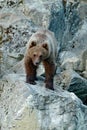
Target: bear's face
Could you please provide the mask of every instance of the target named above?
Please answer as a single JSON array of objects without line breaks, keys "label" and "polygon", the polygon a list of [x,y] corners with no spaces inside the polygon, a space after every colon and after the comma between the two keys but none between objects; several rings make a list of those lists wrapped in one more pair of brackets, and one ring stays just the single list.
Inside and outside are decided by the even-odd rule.
[{"label": "bear's face", "polygon": [[32,42],[29,48],[29,56],[31,59],[34,65],[37,66],[44,60],[48,58],[49,54],[48,50],[48,46],[47,43],[44,43],[40,45],[38,45],[33,42]]}]

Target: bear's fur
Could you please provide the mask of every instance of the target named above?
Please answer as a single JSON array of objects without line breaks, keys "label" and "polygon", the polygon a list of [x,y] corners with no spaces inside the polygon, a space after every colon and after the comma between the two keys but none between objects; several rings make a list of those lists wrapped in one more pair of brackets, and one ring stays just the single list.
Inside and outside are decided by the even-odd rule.
[{"label": "bear's fur", "polygon": [[35,79],[36,81],[36,71],[38,67],[38,66],[42,61],[45,69],[46,81],[45,79],[46,84],[46,88],[48,88],[54,90],[53,85],[53,80],[55,72],[56,67],[55,65],[56,61],[57,49],[57,43],[53,33],[51,31],[47,30],[40,30],[38,31],[32,35],[27,45],[27,49],[25,55],[24,60],[26,75],[26,82],[32,84],[36,84]]}]

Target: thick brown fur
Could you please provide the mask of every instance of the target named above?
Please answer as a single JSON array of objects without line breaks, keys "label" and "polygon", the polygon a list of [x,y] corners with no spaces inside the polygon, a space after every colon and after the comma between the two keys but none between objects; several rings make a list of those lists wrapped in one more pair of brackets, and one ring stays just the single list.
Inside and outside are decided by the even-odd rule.
[{"label": "thick brown fur", "polygon": [[41,31],[37,31],[35,34],[34,33],[31,37],[27,45],[27,48],[24,59],[25,66],[26,76],[26,82],[34,85],[35,83],[36,85],[35,79],[36,81],[36,71],[38,67],[38,66],[42,61],[45,69],[46,78],[45,82],[46,84],[46,88],[48,88],[54,90],[53,83],[53,81],[55,73],[56,65],[55,67],[56,59],[57,49],[57,45],[56,40],[52,32],[48,30],[39,30]]}]

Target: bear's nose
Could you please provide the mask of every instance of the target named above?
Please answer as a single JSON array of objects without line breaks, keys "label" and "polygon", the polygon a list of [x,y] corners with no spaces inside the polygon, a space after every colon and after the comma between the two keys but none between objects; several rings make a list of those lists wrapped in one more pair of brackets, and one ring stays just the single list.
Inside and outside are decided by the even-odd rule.
[{"label": "bear's nose", "polygon": [[37,65],[39,65],[39,62],[34,63]]}]

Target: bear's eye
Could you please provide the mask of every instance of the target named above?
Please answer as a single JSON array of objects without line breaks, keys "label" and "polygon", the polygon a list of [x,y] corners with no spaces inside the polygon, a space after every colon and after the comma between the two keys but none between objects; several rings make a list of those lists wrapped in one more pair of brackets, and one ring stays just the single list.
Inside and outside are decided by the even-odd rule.
[{"label": "bear's eye", "polygon": [[42,58],[42,55],[38,56],[41,58]]},{"label": "bear's eye", "polygon": [[33,54],[34,57],[36,57],[36,54]]}]

